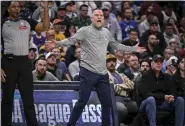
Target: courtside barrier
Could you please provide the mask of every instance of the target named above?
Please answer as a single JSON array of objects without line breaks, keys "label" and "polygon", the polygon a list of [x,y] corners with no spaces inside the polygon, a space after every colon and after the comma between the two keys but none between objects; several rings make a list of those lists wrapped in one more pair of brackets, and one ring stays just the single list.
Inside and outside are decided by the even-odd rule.
[{"label": "courtside barrier", "polygon": [[[40,126],[66,126],[66,125],[69,120],[70,114],[78,98],[78,92],[80,84],[80,83],[76,81],[70,82],[53,82],[49,81],[51,82],[34,82],[34,95],[36,116]],[[87,105],[86,105],[82,114],[76,126],[101,126],[101,106],[96,94],[95,89],[94,89],[91,94],[90,98]],[[26,126],[26,122],[25,120],[23,106],[22,102],[21,97],[18,90],[16,88],[14,96],[14,106],[13,108],[14,110],[12,114],[12,118],[13,126]],[[112,126],[118,126],[118,122],[116,106],[114,89],[112,84],[110,84],[111,92],[112,105],[113,107],[111,114],[111,121]]]}]

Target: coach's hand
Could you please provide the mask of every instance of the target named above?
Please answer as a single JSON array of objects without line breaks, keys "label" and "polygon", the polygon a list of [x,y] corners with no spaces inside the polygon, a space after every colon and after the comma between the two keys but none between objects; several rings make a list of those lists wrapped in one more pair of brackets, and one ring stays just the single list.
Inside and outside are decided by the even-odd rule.
[{"label": "coach's hand", "polygon": [[1,80],[4,84],[6,82],[6,78],[5,80],[6,75],[3,69],[1,69]]},{"label": "coach's hand", "polygon": [[138,42],[135,46],[136,48],[136,52],[141,53],[146,51],[146,48],[142,47],[139,46],[139,44]]}]

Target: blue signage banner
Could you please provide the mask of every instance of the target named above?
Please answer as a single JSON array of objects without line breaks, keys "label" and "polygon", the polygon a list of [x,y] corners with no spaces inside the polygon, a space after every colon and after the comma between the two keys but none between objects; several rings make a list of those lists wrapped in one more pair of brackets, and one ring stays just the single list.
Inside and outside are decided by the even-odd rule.
[{"label": "blue signage banner", "polygon": [[[69,120],[70,114],[78,98],[78,93],[77,91],[63,90],[34,90],[34,94],[36,117],[40,125],[41,126],[66,126],[66,125]],[[94,92],[92,92],[88,103],[85,107],[85,108],[76,126],[101,126],[101,106],[97,97],[97,94]],[[18,90],[15,91],[14,100],[14,105],[13,109],[12,118],[13,126],[27,126],[24,114],[24,111],[22,102],[20,94]]]}]

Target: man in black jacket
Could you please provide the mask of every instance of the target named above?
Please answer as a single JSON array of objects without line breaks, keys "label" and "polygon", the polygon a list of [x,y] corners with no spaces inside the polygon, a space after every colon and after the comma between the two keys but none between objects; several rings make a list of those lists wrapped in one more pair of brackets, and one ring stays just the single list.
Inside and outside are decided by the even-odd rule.
[{"label": "man in black jacket", "polygon": [[150,34],[148,37],[147,43],[148,41],[148,43],[145,48],[148,50],[146,51],[149,57],[153,57],[155,54],[159,54],[162,55],[163,53],[164,48],[163,50],[158,44],[157,36],[154,34]]},{"label": "man in black jacket", "polygon": [[135,46],[139,41],[137,29],[133,28],[130,28],[128,32],[129,36],[129,38],[128,39],[123,41],[122,44],[129,46]]},{"label": "man in black jacket", "polygon": [[139,110],[142,112],[146,112],[148,116],[148,121],[149,119],[150,126],[156,126],[156,108],[159,108],[163,110],[171,111],[175,110],[175,120],[176,126],[183,126],[184,116],[184,99],[181,97],[176,97],[174,88],[175,89],[172,83],[171,78],[169,75],[164,74],[161,72],[163,59],[161,55],[154,55],[151,65],[151,67],[152,69],[145,73],[142,77],[138,87],[139,97]]},{"label": "man in black jacket", "polygon": [[152,34],[156,36],[159,41],[158,40],[158,45],[164,50],[162,50],[163,52],[166,47],[167,46],[165,41],[164,36],[161,32],[158,31],[158,22],[156,21],[152,21],[150,24],[150,29],[144,32],[142,36],[141,37],[140,45],[145,47],[146,45],[147,47],[148,42],[149,41],[147,41],[149,36]]}]

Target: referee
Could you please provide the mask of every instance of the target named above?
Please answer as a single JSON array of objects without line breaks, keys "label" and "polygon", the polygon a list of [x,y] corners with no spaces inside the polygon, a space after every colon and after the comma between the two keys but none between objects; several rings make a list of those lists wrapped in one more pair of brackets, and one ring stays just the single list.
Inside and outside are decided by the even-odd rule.
[{"label": "referee", "polygon": [[1,106],[2,104],[1,115],[2,122],[1,125],[4,126],[11,126],[12,124],[12,110],[14,94],[14,91],[16,87],[16,84],[18,84],[24,107],[25,118],[28,125],[29,126],[38,126],[38,122],[37,121],[34,107],[33,88],[32,70],[31,66],[31,62],[28,58],[29,46],[29,34],[31,30],[40,31],[44,31],[48,30],[49,26],[48,3],[49,2],[41,2],[40,5],[44,10],[44,19],[42,23],[39,23],[31,19],[24,19],[19,17],[20,11],[20,6],[19,2],[15,1],[10,1],[8,5],[8,11],[9,17],[1,21],[1,33],[2,37],[1,41],[2,51],[2,61],[1,72],[2,92],[2,101]]}]

